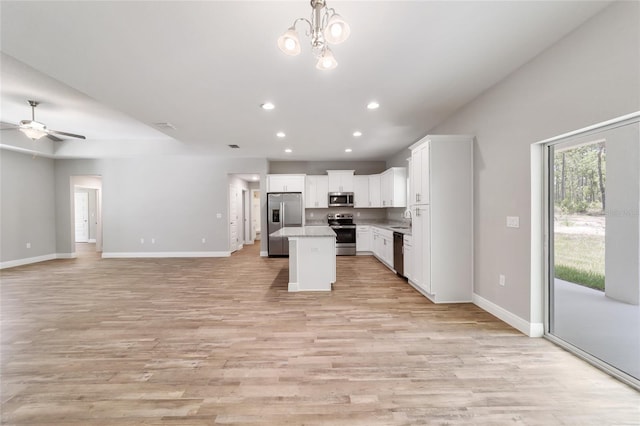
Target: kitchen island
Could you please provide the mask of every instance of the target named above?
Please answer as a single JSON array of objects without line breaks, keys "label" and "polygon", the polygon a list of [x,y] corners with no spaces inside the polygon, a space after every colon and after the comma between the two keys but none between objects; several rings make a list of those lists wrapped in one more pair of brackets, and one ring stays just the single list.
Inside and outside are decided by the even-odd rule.
[{"label": "kitchen island", "polygon": [[336,233],[328,226],[304,226],[302,227],[285,227],[272,233],[272,237],[287,237],[289,242],[289,276],[288,291],[292,292],[303,291],[331,291],[332,284],[336,282]]}]

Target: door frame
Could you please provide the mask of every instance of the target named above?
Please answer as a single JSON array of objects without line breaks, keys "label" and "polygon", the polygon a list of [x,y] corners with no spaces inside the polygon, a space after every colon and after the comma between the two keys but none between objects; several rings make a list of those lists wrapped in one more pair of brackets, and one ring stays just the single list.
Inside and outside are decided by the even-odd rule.
[{"label": "door frame", "polygon": [[102,207],[103,203],[102,198],[103,188],[102,175],[72,175],[70,178],[70,185],[69,220],[70,228],[69,233],[71,244],[71,249],[72,257],[76,257],[75,250],[75,187],[92,189],[96,189],[96,227],[95,248],[96,252],[103,252],[103,228]]},{"label": "door frame", "polygon": [[[549,242],[552,237],[552,225],[549,213],[552,201],[549,186],[550,151],[549,146],[567,138],[579,136],[587,136],[606,130],[640,121],[640,111],[632,113],[537,142],[531,145],[531,291],[531,329],[536,325],[536,333],[545,338],[630,386],[638,389],[640,384],[636,379],[602,361],[588,353],[549,333],[551,316],[550,302],[551,276],[552,267],[550,263],[552,254]],[[539,328],[535,322],[538,318],[542,320]]]}]

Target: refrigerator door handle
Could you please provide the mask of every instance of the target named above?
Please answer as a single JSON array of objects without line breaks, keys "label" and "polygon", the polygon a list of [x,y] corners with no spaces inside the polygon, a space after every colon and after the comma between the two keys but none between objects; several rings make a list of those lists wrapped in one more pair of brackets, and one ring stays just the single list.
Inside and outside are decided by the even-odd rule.
[{"label": "refrigerator door handle", "polygon": [[286,218],[285,203],[281,201],[280,206],[282,214],[282,218],[281,223],[282,223],[282,227],[285,227],[286,225]]}]

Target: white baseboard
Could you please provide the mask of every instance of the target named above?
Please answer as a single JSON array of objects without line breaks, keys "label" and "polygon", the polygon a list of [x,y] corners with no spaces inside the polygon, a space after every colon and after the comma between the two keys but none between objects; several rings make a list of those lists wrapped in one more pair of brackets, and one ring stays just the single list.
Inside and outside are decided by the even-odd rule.
[{"label": "white baseboard", "polygon": [[0,262],[0,269],[4,269],[9,268],[26,265],[57,259],[69,259],[77,257],[76,253],[59,253],[55,254],[51,254],[39,256],[28,258],[19,259],[10,261]]},{"label": "white baseboard", "polygon": [[544,325],[541,323],[531,323],[512,313],[490,301],[474,293],[473,296],[473,303],[482,309],[493,315],[530,337],[542,337],[544,333]]},{"label": "white baseboard", "polygon": [[205,258],[224,257],[228,257],[232,254],[228,251],[222,251],[218,252],[102,252],[102,258]]},{"label": "white baseboard", "polygon": [[261,251],[260,254],[261,257],[268,257],[268,251]]}]

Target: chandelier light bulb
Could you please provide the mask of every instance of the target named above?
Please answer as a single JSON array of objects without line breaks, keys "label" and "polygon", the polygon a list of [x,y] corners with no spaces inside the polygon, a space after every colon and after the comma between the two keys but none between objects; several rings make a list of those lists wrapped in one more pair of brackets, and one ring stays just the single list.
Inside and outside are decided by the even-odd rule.
[{"label": "chandelier light bulb", "polygon": [[339,44],[345,41],[349,37],[350,33],[350,28],[340,15],[334,13],[329,20],[324,32],[325,39],[332,44]]},{"label": "chandelier light bulb", "polygon": [[336,68],[338,64],[330,49],[327,46],[323,51],[315,67],[322,70],[330,70]]},{"label": "chandelier light bulb", "polygon": [[290,27],[278,40],[278,46],[282,52],[286,54],[291,56],[295,56],[299,54],[301,50],[298,35],[294,27]]}]

